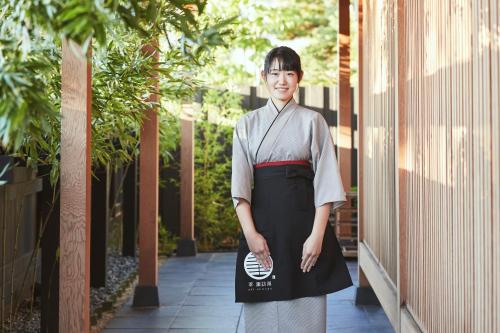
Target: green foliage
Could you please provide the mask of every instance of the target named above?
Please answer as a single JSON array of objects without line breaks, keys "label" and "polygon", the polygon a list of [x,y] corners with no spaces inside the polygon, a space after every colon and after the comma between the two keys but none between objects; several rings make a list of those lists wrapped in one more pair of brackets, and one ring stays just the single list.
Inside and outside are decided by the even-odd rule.
[{"label": "green foliage", "polygon": [[[293,0],[285,2],[278,2],[275,6],[267,7],[259,14],[265,17],[270,34],[274,35],[278,40],[285,41],[303,40],[305,45],[302,49],[298,50],[301,57],[303,69],[305,74],[302,83],[306,85],[331,85],[336,83],[337,71],[337,41],[338,19],[338,1],[308,0]],[[281,15],[272,15],[277,12]]]},{"label": "green foliage", "polygon": [[177,246],[177,242],[179,237],[174,235],[167,230],[163,222],[159,220],[158,229],[158,252],[160,255],[164,255],[171,256],[173,251]]},{"label": "green foliage", "polygon": [[[20,1],[0,0],[2,7],[0,11],[0,152],[21,158],[29,166],[40,164],[52,164],[51,180],[54,185],[59,175],[61,74],[61,37],[71,38],[87,47],[91,38],[97,39],[97,43],[93,43],[92,68],[92,156],[94,165],[107,165],[116,166],[126,164],[137,152],[139,130],[143,120],[145,110],[158,105],[149,101],[150,93],[158,93],[164,99],[180,100],[190,97],[200,82],[192,75],[199,67],[213,60],[211,50],[218,46],[224,46],[230,32],[226,27],[232,19],[204,18],[202,14],[205,6],[204,1],[133,1],[125,2],[113,0],[102,1]],[[155,36],[160,36],[160,61],[142,53],[142,46]],[[173,147],[167,142],[171,138],[167,136],[162,139],[162,147]],[[160,81],[159,90],[150,79],[156,75]],[[157,108],[161,119],[165,109]],[[168,158],[168,150],[162,150],[162,155]],[[164,124],[160,131],[166,132]]]},{"label": "green foliage", "polygon": [[[244,0],[210,0],[206,11],[220,12],[229,15],[239,15],[235,28],[235,35],[231,49],[217,49],[217,57],[224,60],[204,68],[200,76],[212,87],[222,87],[233,90],[237,86],[257,85],[259,81],[258,72],[263,66],[264,58],[267,52],[273,47],[283,45],[290,45],[297,50],[301,57],[303,70],[305,74],[301,85],[333,85],[337,83],[338,60],[337,49],[338,13],[338,1],[324,0],[307,0],[273,1],[267,2]],[[351,29],[352,59],[352,77],[356,78],[356,30],[354,25]]]},{"label": "green foliage", "polygon": [[[199,249],[204,250],[211,250],[219,248],[234,248],[237,244],[237,239],[239,228],[239,223],[236,217],[232,203],[230,190],[231,168],[232,126],[214,123],[206,121],[196,121],[195,158],[195,225]],[[201,115],[201,119],[213,119],[211,113],[215,111],[224,118],[235,120],[244,112],[239,106],[240,96],[234,93],[209,90],[205,95]]]}]

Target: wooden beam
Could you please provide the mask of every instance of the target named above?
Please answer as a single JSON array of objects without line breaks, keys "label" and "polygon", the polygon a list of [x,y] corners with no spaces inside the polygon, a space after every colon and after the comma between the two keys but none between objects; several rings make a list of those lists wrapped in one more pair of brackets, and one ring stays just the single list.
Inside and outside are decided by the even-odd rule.
[{"label": "wooden beam", "polygon": [[409,310],[406,306],[402,306],[400,310],[400,316],[401,320],[400,327],[401,325],[400,330],[399,332],[410,333],[421,333],[424,331],[420,328],[421,326],[415,319]]},{"label": "wooden beam", "polygon": [[398,319],[398,315],[400,308],[397,302],[397,288],[396,286],[388,275],[383,266],[380,265],[379,261],[365,243],[360,243],[359,245],[358,258],[360,267],[361,266],[374,287],[374,291],[393,327],[399,327]]},{"label": "wooden beam", "polygon": [[194,238],[194,133],[193,108],[193,104],[184,104],[181,119],[181,172],[180,177],[181,183],[180,187],[181,207],[181,217],[180,238],[177,248],[177,256],[192,256],[196,255],[196,244]]},{"label": "wooden beam", "polygon": [[351,96],[350,77],[351,73],[350,66],[350,12],[349,10],[350,0],[339,0],[339,25],[338,34],[339,56],[339,79],[338,77],[339,97],[338,128],[338,157],[340,168],[341,177],[345,190],[349,191],[352,184],[351,171],[352,158],[351,157],[352,151],[351,104]]},{"label": "wooden beam", "polygon": [[60,227],[60,273],[59,308],[59,332],[89,332],[90,262],[90,241],[91,157],[90,152],[91,130],[91,76],[90,45],[87,56],[80,46],[73,41],[63,40],[62,46],[61,107],[61,185],[60,214],[61,218]]},{"label": "wooden beam", "polygon": [[[140,167],[139,176],[140,180],[139,201],[139,282],[135,290],[133,305],[138,307],[143,306],[159,306],[158,290],[157,286],[158,278],[158,207],[159,157],[159,126],[157,112],[155,107],[146,111],[144,122],[140,134]],[[157,49],[157,42],[143,46],[143,52],[148,55],[152,55],[157,60],[159,60],[159,53]],[[152,102],[158,102],[159,98],[158,94],[153,93],[148,99]],[[158,88],[158,81],[157,74],[153,74],[154,85]]]}]

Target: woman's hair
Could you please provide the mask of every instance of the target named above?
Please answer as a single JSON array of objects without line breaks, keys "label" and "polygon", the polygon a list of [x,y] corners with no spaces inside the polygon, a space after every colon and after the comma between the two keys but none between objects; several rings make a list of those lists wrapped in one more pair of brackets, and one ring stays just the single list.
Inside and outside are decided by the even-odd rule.
[{"label": "woman's hair", "polygon": [[292,49],[288,47],[284,46],[280,46],[272,49],[265,57],[264,70],[265,73],[269,73],[271,69],[271,65],[273,64],[274,60],[277,60],[279,64],[279,70],[291,71],[295,71],[299,77],[300,81],[302,73],[301,64],[299,55]]}]

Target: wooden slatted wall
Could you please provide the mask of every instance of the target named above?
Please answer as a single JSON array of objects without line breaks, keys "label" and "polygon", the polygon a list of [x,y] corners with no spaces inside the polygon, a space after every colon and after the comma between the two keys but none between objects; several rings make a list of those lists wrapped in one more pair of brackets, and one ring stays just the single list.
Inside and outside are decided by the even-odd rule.
[{"label": "wooden slatted wall", "polygon": [[[392,254],[397,256],[394,244],[396,220],[404,233],[402,237],[404,254],[399,265],[399,272],[404,290],[398,290],[401,300],[422,330],[428,332],[500,332],[500,167],[500,65],[500,2],[491,0],[363,0],[363,44],[362,111],[363,192],[364,241],[394,281],[398,271]],[[395,181],[393,145],[401,153],[397,163],[403,176]],[[398,26],[391,15],[399,3],[403,24]],[[394,198],[394,182],[400,183],[401,196]],[[400,80],[399,91],[393,91],[395,75]],[[394,64],[398,58],[404,64],[397,73]],[[403,46],[394,48],[398,33]],[[395,218],[394,209],[399,207],[399,221]]]},{"label": "wooden slatted wall", "polygon": [[408,308],[428,332],[499,332],[500,272],[500,212],[499,159],[500,155],[498,102],[499,88],[499,5],[497,1],[477,0],[432,1],[413,0],[406,2],[405,10],[407,23],[406,40],[406,107],[405,111],[407,141],[406,145],[407,195],[400,204],[406,206],[407,240]]}]

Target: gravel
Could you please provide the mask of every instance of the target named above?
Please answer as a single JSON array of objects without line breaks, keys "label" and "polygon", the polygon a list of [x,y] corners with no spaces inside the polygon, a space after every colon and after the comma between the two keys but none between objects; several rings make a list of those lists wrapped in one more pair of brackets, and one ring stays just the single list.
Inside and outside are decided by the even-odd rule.
[{"label": "gravel", "polygon": [[[115,301],[132,282],[136,275],[138,268],[138,257],[123,257],[116,252],[108,252],[106,286],[99,288],[91,288],[90,295],[91,324],[94,325],[100,318],[103,313],[111,309]],[[29,302],[25,302],[20,308],[16,318],[10,323],[8,319],[0,329],[1,332],[32,333],[36,333],[40,332],[40,304],[38,296],[33,305],[32,311],[30,311],[30,306]]]}]

